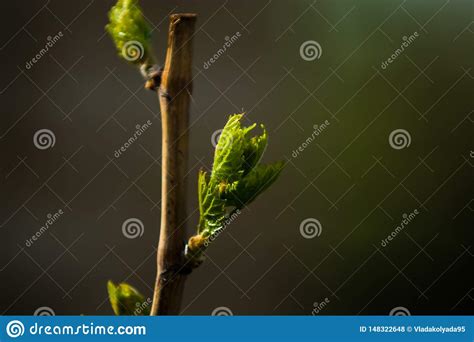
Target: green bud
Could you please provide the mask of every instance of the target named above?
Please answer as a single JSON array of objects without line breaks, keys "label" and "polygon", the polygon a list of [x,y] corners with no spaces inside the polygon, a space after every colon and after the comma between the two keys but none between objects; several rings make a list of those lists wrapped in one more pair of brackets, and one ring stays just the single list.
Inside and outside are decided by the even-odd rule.
[{"label": "green bud", "polygon": [[143,15],[137,0],[118,0],[116,5],[112,7],[109,13],[109,23],[106,27],[114,42],[120,56],[129,62],[136,64],[143,64],[150,58],[150,46],[151,30]]},{"label": "green bud", "polygon": [[115,315],[149,315],[150,311],[151,299],[145,300],[144,296],[140,293],[133,287],[125,283],[121,283],[116,285],[110,280],[107,285],[108,292],[111,305]]}]

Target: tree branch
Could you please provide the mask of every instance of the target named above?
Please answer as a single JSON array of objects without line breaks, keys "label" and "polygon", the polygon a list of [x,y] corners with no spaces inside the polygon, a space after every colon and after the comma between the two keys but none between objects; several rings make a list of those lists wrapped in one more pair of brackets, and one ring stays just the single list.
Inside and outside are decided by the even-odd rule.
[{"label": "tree branch", "polygon": [[185,264],[184,250],[185,242],[186,196],[186,188],[185,175],[187,167],[188,151],[188,134],[190,97],[192,90],[192,41],[196,19],[196,14],[172,14],[170,18],[170,22],[166,60],[161,77],[161,83],[158,92],[160,102],[162,122],[162,163],[161,226],[157,258],[157,274],[151,315],[166,315],[179,313],[185,278],[190,270]]}]

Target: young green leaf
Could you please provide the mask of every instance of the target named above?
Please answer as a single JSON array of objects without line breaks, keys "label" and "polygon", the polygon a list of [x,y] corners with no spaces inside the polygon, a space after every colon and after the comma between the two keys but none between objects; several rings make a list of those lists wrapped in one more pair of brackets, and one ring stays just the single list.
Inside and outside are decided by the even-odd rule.
[{"label": "young green leaf", "polygon": [[268,138],[266,130],[264,126],[260,125],[263,132],[262,135],[256,136],[247,141],[244,149],[243,155],[244,159],[243,163],[244,175],[254,168],[260,160],[262,156],[267,145],[267,140]]},{"label": "young green leaf", "polygon": [[283,168],[283,162],[279,162],[269,165],[259,165],[255,167],[244,177],[240,180],[233,183],[227,188],[224,196],[226,199],[228,204],[240,209],[246,204],[252,201],[275,181]]},{"label": "young green leaf", "polygon": [[245,139],[247,134],[255,125],[252,126],[245,129],[242,129],[240,121],[244,114],[237,114],[231,116],[222,131],[215,150],[213,167],[212,169],[211,180],[216,182],[223,181],[229,182],[238,179],[242,172],[243,157],[243,153],[246,142]]}]

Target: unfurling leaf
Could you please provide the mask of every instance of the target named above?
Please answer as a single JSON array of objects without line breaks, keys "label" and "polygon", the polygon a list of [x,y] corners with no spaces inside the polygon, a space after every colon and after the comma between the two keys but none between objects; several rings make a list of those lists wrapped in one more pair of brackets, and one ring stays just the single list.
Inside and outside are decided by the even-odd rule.
[{"label": "unfurling leaf", "polygon": [[262,131],[261,135],[252,136],[252,131],[256,128],[256,124],[246,127],[242,127],[243,114],[235,114],[230,117],[221,134],[215,150],[213,167],[210,175],[203,171],[199,171],[198,182],[198,197],[200,216],[198,228],[198,234],[191,238],[188,244],[188,248],[193,255],[199,254],[196,249],[202,250],[206,247],[211,236],[216,236],[222,229],[232,213],[250,203],[276,180],[283,167],[283,162],[265,165],[259,163],[267,145],[267,133],[263,125],[261,125]]},{"label": "unfurling leaf", "polygon": [[150,299],[145,300],[144,296],[140,293],[133,287],[125,283],[121,283],[116,285],[110,280],[107,285],[108,292],[111,305],[115,315],[149,315],[150,311]]}]

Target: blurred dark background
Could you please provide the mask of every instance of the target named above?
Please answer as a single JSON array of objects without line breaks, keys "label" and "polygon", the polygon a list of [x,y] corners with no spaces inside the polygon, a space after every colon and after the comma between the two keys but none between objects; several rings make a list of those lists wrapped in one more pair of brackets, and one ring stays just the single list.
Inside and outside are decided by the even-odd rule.
[{"label": "blurred dark background", "polygon": [[[216,308],[227,309],[237,315],[382,314],[406,312],[417,314],[473,314],[473,128],[473,51],[472,0],[398,1],[307,1],[174,1],[140,1],[152,27],[155,52],[160,62],[164,59],[169,13],[194,11],[199,15],[194,44],[194,88],[191,121],[187,231],[192,234],[197,221],[196,180],[198,168],[209,168],[213,157],[212,134],[224,125],[229,114],[246,111],[248,122],[264,122],[271,136],[264,161],[287,160],[287,165],[279,181],[239,216],[208,251],[208,261],[188,278],[183,303],[183,314],[211,314]],[[1,119],[0,123],[1,183],[0,310],[2,314],[31,314],[46,306],[58,315],[75,314],[95,315],[113,314],[107,300],[106,280],[125,281],[151,297],[160,214],[160,116],[156,95],[145,90],[137,70],[120,59],[104,29],[112,1],[35,1],[3,1],[0,6]],[[117,159],[113,154],[134,134],[136,125],[151,121],[151,127]],[[143,235],[130,240],[122,232],[122,224],[131,217],[143,222]],[[34,135],[43,128],[54,134],[55,145],[41,150],[34,145]],[[299,226],[308,217],[320,221],[320,235],[305,239]],[[410,136],[410,145],[400,149],[391,147],[388,137],[397,128]],[[236,31],[242,36],[207,69],[203,66]],[[301,57],[300,48],[307,41],[316,41],[323,50],[319,58]],[[381,242],[401,224],[403,214],[420,213],[384,247]],[[29,246],[27,242],[60,208],[64,213]],[[299,155],[293,154],[326,119],[330,123]],[[381,65],[416,31],[418,36],[385,68]],[[28,64],[60,31],[62,36],[33,65]]]}]

